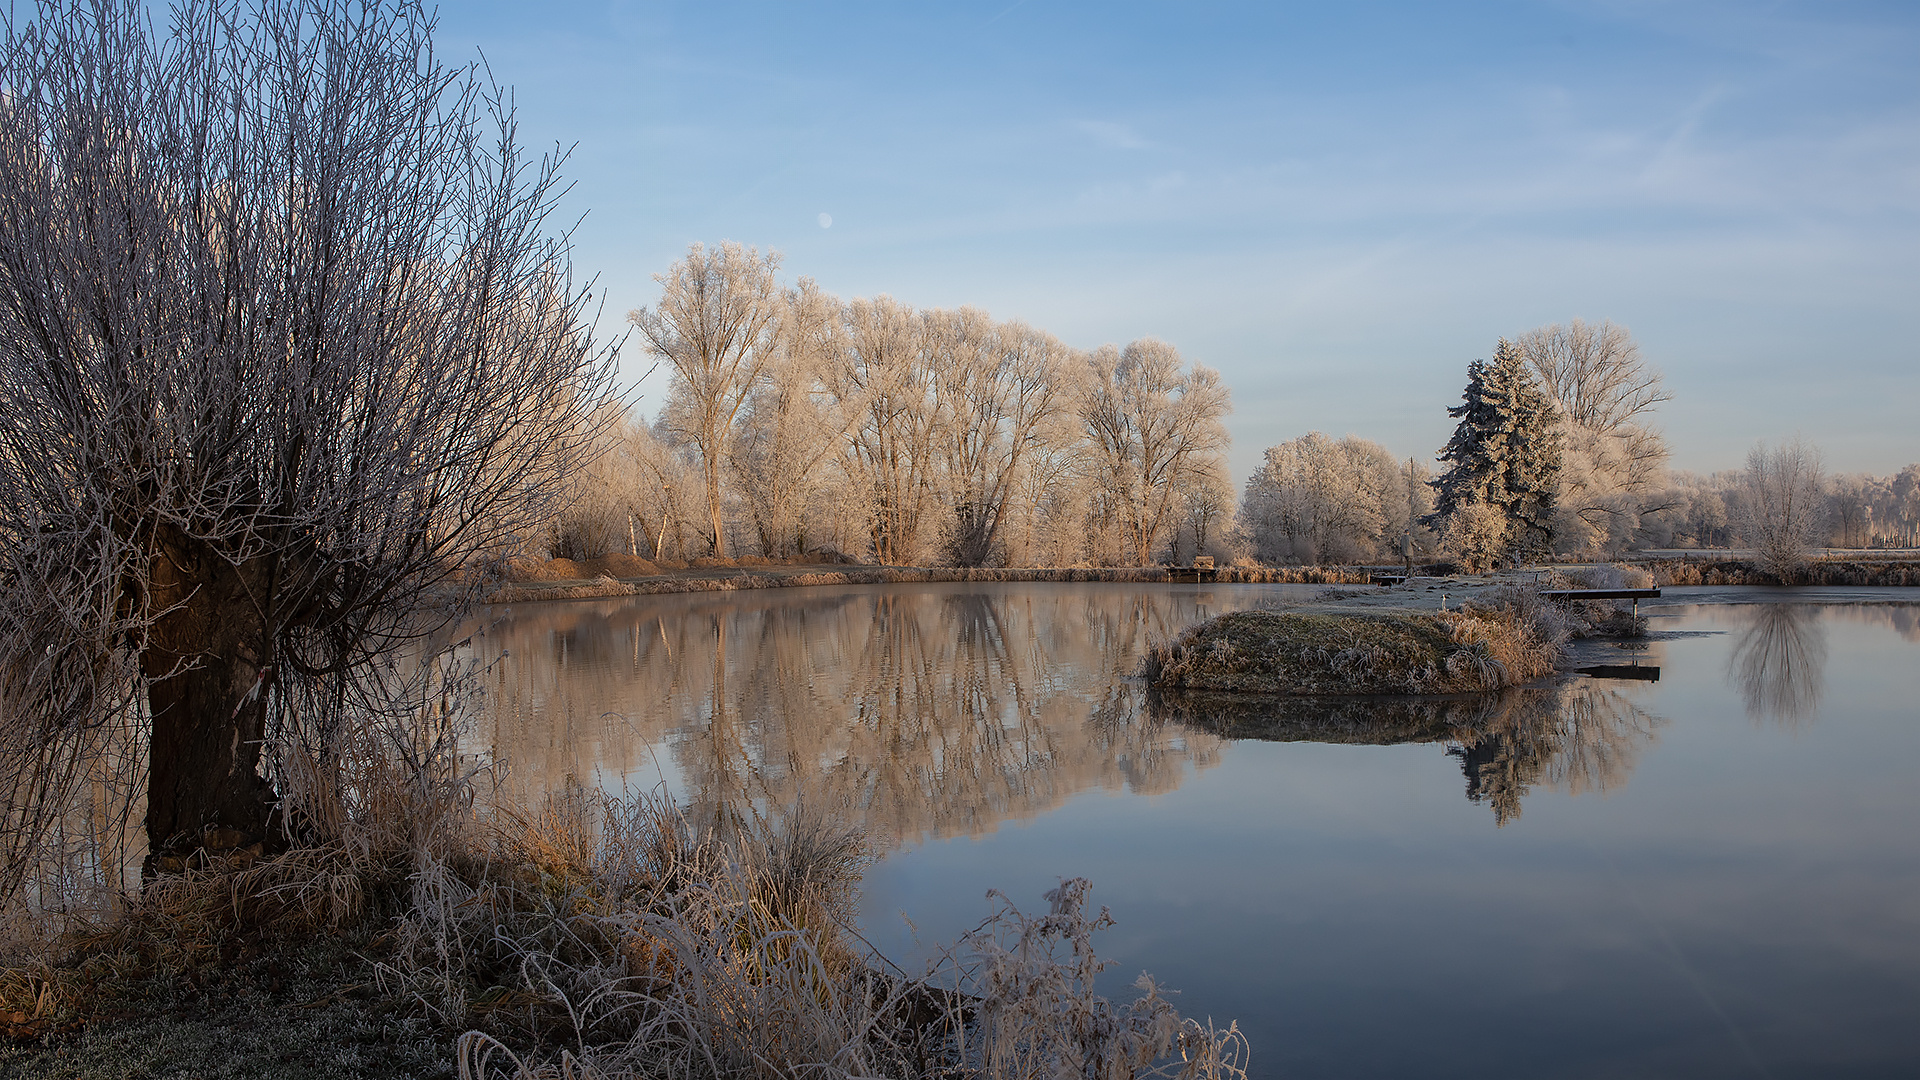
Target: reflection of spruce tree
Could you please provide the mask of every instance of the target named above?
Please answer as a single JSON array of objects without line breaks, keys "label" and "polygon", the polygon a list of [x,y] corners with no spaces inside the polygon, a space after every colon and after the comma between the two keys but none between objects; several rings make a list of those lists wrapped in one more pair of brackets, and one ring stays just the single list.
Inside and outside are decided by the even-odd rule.
[{"label": "reflection of spruce tree", "polygon": [[1490,803],[1498,827],[1520,817],[1522,798],[1530,793],[1532,784],[1541,778],[1559,745],[1551,699],[1542,697],[1528,701],[1532,708],[1505,709],[1497,719],[1447,752],[1460,759],[1469,801]]},{"label": "reflection of spruce tree", "polygon": [[1796,604],[1758,604],[1746,606],[1751,620],[1736,641],[1729,662],[1729,679],[1739,686],[1749,719],[1795,727],[1816,713],[1823,686],[1827,647],[1818,611]]},{"label": "reflection of spruce tree", "polygon": [[1462,404],[1447,411],[1460,422],[1439,457],[1448,467],[1433,483],[1437,494],[1434,513],[1426,519],[1429,525],[1439,525],[1456,512],[1475,505],[1487,504],[1499,510],[1507,522],[1507,545],[1525,554],[1550,550],[1561,454],[1557,414],[1518,348],[1502,338],[1491,361],[1473,360]]}]

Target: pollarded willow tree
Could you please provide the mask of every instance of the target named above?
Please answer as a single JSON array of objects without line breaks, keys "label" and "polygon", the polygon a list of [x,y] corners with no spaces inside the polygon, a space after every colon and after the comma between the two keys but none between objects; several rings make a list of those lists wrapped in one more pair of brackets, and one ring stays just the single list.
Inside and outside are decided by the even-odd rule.
[{"label": "pollarded willow tree", "polygon": [[570,282],[564,239],[548,233],[558,159],[527,160],[502,95],[434,56],[432,19],[418,5],[336,0],[259,0],[247,7],[193,0],[175,5],[171,33],[157,33],[139,0],[41,4],[31,21],[8,23],[0,49],[0,709],[5,709],[0,779],[10,880],[103,745],[115,737],[147,740],[146,827],[154,854],[194,847],[215,827],[258,839],[271,831],[283,751],[325,755],[378,688],[377,662],[433,626],[418,613],[469,557],[545,519],[545,501],[589,439],[611,366],[583,331],[587,290]]},{"label": "pollarded willow tree", "polygon": [[1492,507],[1501,517],[1501,547],[1525,554],[1544,552],[1551,547],[1560,461],[1559,419],[1552,403],[1540,387],[1519,348],[1501,338],[1492,361],[1476,360],[1470,363],[1463,403],[1447,411],[1460,422],[1438,459],[1448,466],[1434,482],[1437,503],[1429,524],[1442,524],[1470,507]]}]

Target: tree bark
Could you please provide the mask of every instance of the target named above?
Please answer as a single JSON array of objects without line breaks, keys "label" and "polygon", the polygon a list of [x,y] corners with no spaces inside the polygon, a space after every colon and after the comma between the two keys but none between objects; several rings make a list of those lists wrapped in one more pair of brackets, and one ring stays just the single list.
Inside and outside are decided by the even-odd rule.
[{"label": "tree bark", "polygon": [[271,635],[264,628],[256,599],[269,584],[270,568],[255,564],[236,567],[200,543],[173,534],[159,538],[149,590],[154,608],[166,612],[153,623],[141,660],[152,718],[147,819],[150,873],[158,856],[187,853],[204,845],[210,829],[234,830],[248,841],[266,839],[276,799],[260,772],[268,685],[272,675]]},{"label": "tree bark", "polygon": [[722,542],[722,514],[719,477],[720,463],[718,450],[706,450],[703,454],[705,461],[705,481],[710,514],[710,533],[709,537],[712,554],[717,558],[725,557]]}]

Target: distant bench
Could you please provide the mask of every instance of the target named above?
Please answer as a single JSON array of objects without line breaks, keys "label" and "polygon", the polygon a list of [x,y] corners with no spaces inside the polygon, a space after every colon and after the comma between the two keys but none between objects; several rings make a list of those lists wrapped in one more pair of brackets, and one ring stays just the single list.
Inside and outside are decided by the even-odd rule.
[{"label": "distant bench", "polygon": [[1191,566],[1184,566],[1165,564],[1170,580],[1176,582],[1191,581],[1197,583],[1216,581],[1217,572],[1214,558],[1209,556],[1197,556]]}]

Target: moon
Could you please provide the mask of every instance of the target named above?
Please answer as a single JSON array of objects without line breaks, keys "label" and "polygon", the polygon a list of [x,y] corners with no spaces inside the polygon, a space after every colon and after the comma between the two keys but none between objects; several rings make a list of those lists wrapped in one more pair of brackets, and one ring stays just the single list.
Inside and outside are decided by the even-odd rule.
[{"label": "moon", "polygon": [[820,228],[825,229],[831,228],[833,221],[832,215],[823,212],[817,215],[817,220]]}]

